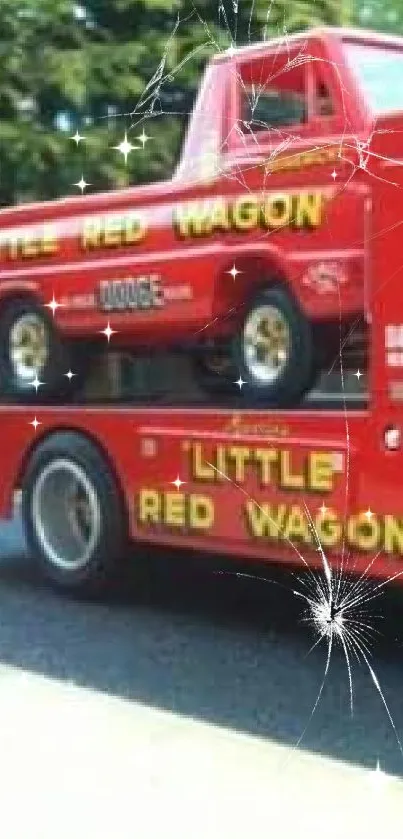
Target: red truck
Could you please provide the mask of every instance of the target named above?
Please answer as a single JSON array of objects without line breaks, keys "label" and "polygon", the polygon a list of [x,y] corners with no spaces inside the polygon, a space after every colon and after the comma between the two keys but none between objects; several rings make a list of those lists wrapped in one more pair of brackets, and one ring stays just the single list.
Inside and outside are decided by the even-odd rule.
[{"label": "red truck", "polygon": [[175,175],[171,180],[146,186],[3,209],[0,213],[0,381],[2,393],[27,398],[34,380],[45,382],[41,391],[61,395],[66,372],[89,360],[114,329],[111,345],[139,352],[148,347],[161,350],[174,345],[191,355],[201,386],[211,390],[235,390],[234,381],[246,382],[241,392],[248,404],[294,405],[312,385],[321,368],[338,357],[340,344],[367,326],[369,277],[374,267],[368,250],[373,228],[373,209],[382,185],[396,171],[389,159],[400,154],[403,96],[399,79],[403,63],[402,40],[367,33],[323,29],[230,51],[213,58],[206,69]]},{"label": "red truck", "polygon": [[[278,561],[312,569],[326,561],[337,570],[333,578],[327,573],[328,591],[342,592],[341,578],[345,572],[397,581],[403,577],[403,505],[400,492],[403,462],[403,363],[402,224],[403,156],[399,155],[403,118],[403,87],[396,82],[403,62],[403,41],[374,35],[327,31],[306,34],[287,42],[287,67],[308,76],[307,124],[293,125],[291,150],[271,156],[270,190],[261,194],[273,205],[291,194],[294,209],[310,207],[310,227],[295,226],[298,213],[284,228],[236,230],[232,227],[236,203],[252,196],[238,218],[255,219],[261,158],[268,158],[247,132],[230,136],[243,85],[253,84],[252,69],[269,61],[273,77],[274,62],[285,60],[282,42],[244,49],[211,63],[200,97],[205,109],[215,91],[211,117],[220,125],[219,172],[211,181],[197,179],[197,144],[204,128],[201,103],[197,104],[181,167],[171,185],[7,211],[2,216],[28,224],[31,217],[57,216],[58,231],[71,231],[91,218],[91,246],[97,253],[77,259],[78,237],[62,238],[64,261],[52,250],[27,266],[19,244],[11,287],[4,276],[2,289],[12,295],[6,309],[12,330],[25,316],[43,318],[44,306],[34,302],[45,276],[50,278],[46,296],[64,297],[66,277],[75,277],[83,294],[122,265],[163,265],[165,290],[189,286],[192,296],[187,302],[169,300],[149,311],[119,312],[112,321],[110,287],[102,288],[103,309],[67,306],[56,310],[52,328],[80,335],[103,328],[106,316],[121,333],[134,322],[138,335],[150,329],[153,343],[186,325],[196,331],[211,318],[221,325],[218,300],[227,314],[238,293],[243,325],[234,330],[244,348],[244,371],[256,372],[252,389],[269,391],[268,376],[253,366],[247,351],[250,323],[280,313],[292,335],[286,371],[292,369],[301,390],[306,361],[296,335],[309,334],[316,318],[328,324],[355,316],[366,324],[365,398],[359,405],[345,397],[351,371],[345,365],[346,345],[339,341],[341,391],[339,404],[304,404],[291,408],[220,408],[218,401],[201,406],[164,407],[104,405],[1,405],[2,450],[0,477],[0,517],[12,516],[15,493],[22,491],[22,515],[29,547],[52,582],[67,590],[100,588],[117,575],[128,545],[156,544],[210,551],[267,562]],[[110,228],[86,213],[104,208],[98,219],[110,218],[110,207],[127,207],[128,197],[148,210],[150,229],[143,241],[158,241],[162,248],[151,257],[125,242],[109,257]],[[214,220],[229,218],[227,229],[212,230],[204,215],[195,217],[192,200],[211,200],[214,189],[222,208],[232,207],[228,217],[215,210]],[[311,113],[318,104],[316,71],[333,102],[320,105],[327,115]],[[316,225],[313,207],[323,207],[305,197],[325,194],[326,222]],[[182,208],[180,240],[166,219],[178,218],[178,206]],[[330,163],[323,158],[333,148],[335,135],[340,156]],[[235,260],[242,273],[234,278],[226,273]],[[285,389],[288,373],[279,371],[276,379]],[[214,274],[217,297],[206,279]],[[44,247],[44,239],[37,238],[35,248]]]}]

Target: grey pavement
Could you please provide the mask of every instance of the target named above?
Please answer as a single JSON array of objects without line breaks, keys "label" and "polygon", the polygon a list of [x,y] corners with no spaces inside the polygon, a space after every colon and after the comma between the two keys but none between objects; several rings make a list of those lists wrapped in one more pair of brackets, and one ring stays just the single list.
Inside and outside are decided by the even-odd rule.
[{"label": "grey pavement", "polygon": [[[403,737],[402,592],[386,596],[377,606],[377,626],[382,630],[371,660],[392,716],[396,733],[365,665],[353,664],[354,711],[351,715],[346,663],[341,651],[335,649],[321,698],[311,719],[327,659],[322,645],[310,650],[315,637],[301,620],[300,604],[292,594],[289,577],[269,573],[267,582],[216,573],[225,567],[219,560],[207,568],[190,557],[145,556],[124,591],[104,602],[86,602],[62,597],[47,588],[25,556],[20,526],[17,521],[0,528],[0,809],[8,827],[3,836],[30,839],[79,834],[93,839],[133,837],[237,837],[283,835],[366,837],[400,834],[403,815],[403,758],[395,736]],[[373,772],[378,762],[382,772]]]}]

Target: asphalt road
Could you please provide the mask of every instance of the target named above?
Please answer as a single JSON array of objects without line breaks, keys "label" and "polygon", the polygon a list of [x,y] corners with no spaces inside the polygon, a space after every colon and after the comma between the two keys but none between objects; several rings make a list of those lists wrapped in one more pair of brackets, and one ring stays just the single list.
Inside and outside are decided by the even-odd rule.
[{"label": "asphalt road", "polygon": [[[325,835],[376,836],[380,827],[398,829],[403,816],[403,758],[386,710],[364,663],[353,663],[354,711],[351,715],[347,669],[342,651],[335,649],[321,698],[312,717],[326,662],[325,648],[319,645],[309,652],[315,637],[301,619],[301,606],[283,577],[273,576],[275,584],[216,573],[224,567],[219,560],[207,571],[187,557],[143,560],[140,576],[134,574],[125,591],[104,602],[83,602],[62,597],[47,588],[25,556],[19,525],[15,524],[0,527],[0,813],[8,812],[7,839],[72,835],[78,828],[65,815],[73,811],[83,837],[100,839],[104,836],[125,837],[235,837],[252,835],[270,836],[274,824],[287,835]],[[397,730],[403,742],[403,592],[386,596],[376,604],[377,626],[382,630],[371,660]],[[373,795],[365,779],[372,780],[377,761],[390,778],[373,814]],[[13,788],[13,809],[3,810]],[[77,817],[86,800],[85,815]]]}]

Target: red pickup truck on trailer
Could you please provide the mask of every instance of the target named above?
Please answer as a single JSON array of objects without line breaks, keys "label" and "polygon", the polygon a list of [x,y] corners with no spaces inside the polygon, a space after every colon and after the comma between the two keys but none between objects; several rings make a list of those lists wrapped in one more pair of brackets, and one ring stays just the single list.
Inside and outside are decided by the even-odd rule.
[{"label": "red pickup truck on trailer", "polygon": [[[303,351],[295,336],[317,318],[330,322],[339,317],[338,351],[343,384],[351,374],[345,365],[344,320],[353,314],[367,325],[366,403],[358,409],[343,397],[340,408],[246,409],[207,407],[36,406],[6,405],[0,408],[0,427],[3,441],[0,480],[0,516],[12,515],[14,492],[22,488],[22,509],[29,545],[50,579],[65,588],[96,587],[114,575],[128,543],[154,543],[195,548],[258,559],[318,565],[323,548],[330,563],[381,577],[403,574],[403,500],[400,491],[403,461],[403,310],[401,246],[403,159],[399,154],[403,124],[403,86],[395,82],[403,63],[403,40],[349,32],[313,32],[287,41],[287,70],[282,42],[236,50],[212,63],[200,96],[205,108],[210,91],[215,90],[211,113],[217,143],[213,150],[220,163],[212,179],[199,181],[197,148],[205,127],[200,102],[189,132],[181,167],[172,183],[152,188],[2,212],[7,231],[20,221],[24,237],[33,218],[55,218],[61,242],[46,252],[38,233],[27,266],[26,238],[15,239],[15,261],[4,270],[4,289],[32,295],[7,305],[12,330],[25,315],[42,317],[43,309],[32,301],[48,279],[47,296],[70,296],[65,286],[75,278],[83,295],[121,269],[160,271],[165,290],[186,287],[192,292],[189,301],[170,300],[148,311],[118,312],[113,323],[121,332],[140,335],[149,330],[153,344],[170,331],[180,332],[186,322],[190,332],[217,317],[253,293],[236,336],[243,335],[245,379],[253,377],[255,391],[270,380],[263,359],[252,361],[246,349],[250,322],[281,317],[291,332],[286,366],[297,379],[307,359],[290,360],[293,353]],[[283,99],[294,115],[302,106],[295,87],[308,83],[303,121],[264,131],[258,145],[248,131],[232,132],[234,114],[239,113],[240,93],[254,87],[254,72],[269,67],[279,92],[267,101],[284,120]],[[115,291],[102,286],[103,308],[71,303],[55,312],[55,328],[79,335],[102,328]],[[140,253],[124,239],[126,227],[109,227],[111,210],[125,213],[130,202],[147,210],[148,250]],[[259,195],[274,218],[288,207],[311,217],[309,230],[287,214],[287,224],[269,233],[261,223],[262,206]],[[212,192],[219,197],[213,215],[196,214],[192,201],[212,200]],[[292,138],[286,151],[273,153],[273,132]],[[262,160],[270,160],[269,190],[261,192]],[[167,220],[181,208],[179,240]],[[77,230],[85,229],[85,255],[78,258]],[[242,272],[241,281],[226,274],[234,260]],[[234,208],[247,194],[251,199],[236,216]],[[325,114],[318,114],[318,84],[324,105]],[[100,221],[86,226],[91,209]],[[114,236],[117,255],[107,256]],[[234,218],[242,219],[241,230],[234,228]],[[286,373],[276,373],[284,388]],[[306,61],[307,50],[316,60]]]},{"label": "red pickup truck on trailer", "polygon": [[195,373],[206,388],[227,390],[239,376],[248,383],[242,392],[249,405],[258,400],[269,406],[292,406],[311,387],[321,367],[338,354],[341,324],[344,342],[357,319],[364,323],[368,308],[368,249],[364,246],[374,224],[372,204],[383,181],[392,175],[387,159],[400,154],[401,120],[390,115],[402,108],[402,45],[400,40],[350,31],[316,30],[280,41],[271,41],[218,55],[209,63],[197,99],[176,173],[170,182],[5,209],[0,212],[0,383],[3,393],[28,395],[36,378],[44,382],[48,393],[61,394],[72,351],[79,341],[87,343],[80,359],[98,352],[103,330],[115,330],[111,344],[136,350],[180,346],[194,357]]}]

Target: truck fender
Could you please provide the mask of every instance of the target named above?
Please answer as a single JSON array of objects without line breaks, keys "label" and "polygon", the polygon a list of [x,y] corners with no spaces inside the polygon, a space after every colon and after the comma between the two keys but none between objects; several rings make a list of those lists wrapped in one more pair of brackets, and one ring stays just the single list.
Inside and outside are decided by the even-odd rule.
[{"label": "truck fender", "polygon": [[14,299],[28,296],[33,297],[39,302],[41,302],[41,295],[39,285],[35,282],[31,280],[4,280],[0,282],[0,306],[7,300],[12,298]]},{"label": "truck fender", "polygon": [[[232,249],[230,257],[225,253],[225,259],[221,259],[220,267],[217,273],[214,294],[214,303],[213,316],[219,316],[224,311],[241,306],[250,300],[255,293],[269,284],[282,284],[292,295],[289,264],[283,252],[279,248],[272,246],[266,246],[256,247],[256,245],[246,244]],[[234,266],[240,272],[235,278],[229,273]]]},{"label": "truck fender", "polygon": [[22,485],[31,461],[40,447],[54,436],[65,434],[87,441],[97,449],[99,455],[103,458],[113,477],[126,519],[127,527],[129,523],[130,501],[122,479],[122,469],[113,461],[105,441],[89,430],[72,424],[60,424],[45,430],[32,440],[21,454],[17,466],[13,483],[8,501],[10,510],[12,510],[15,493]]}]

